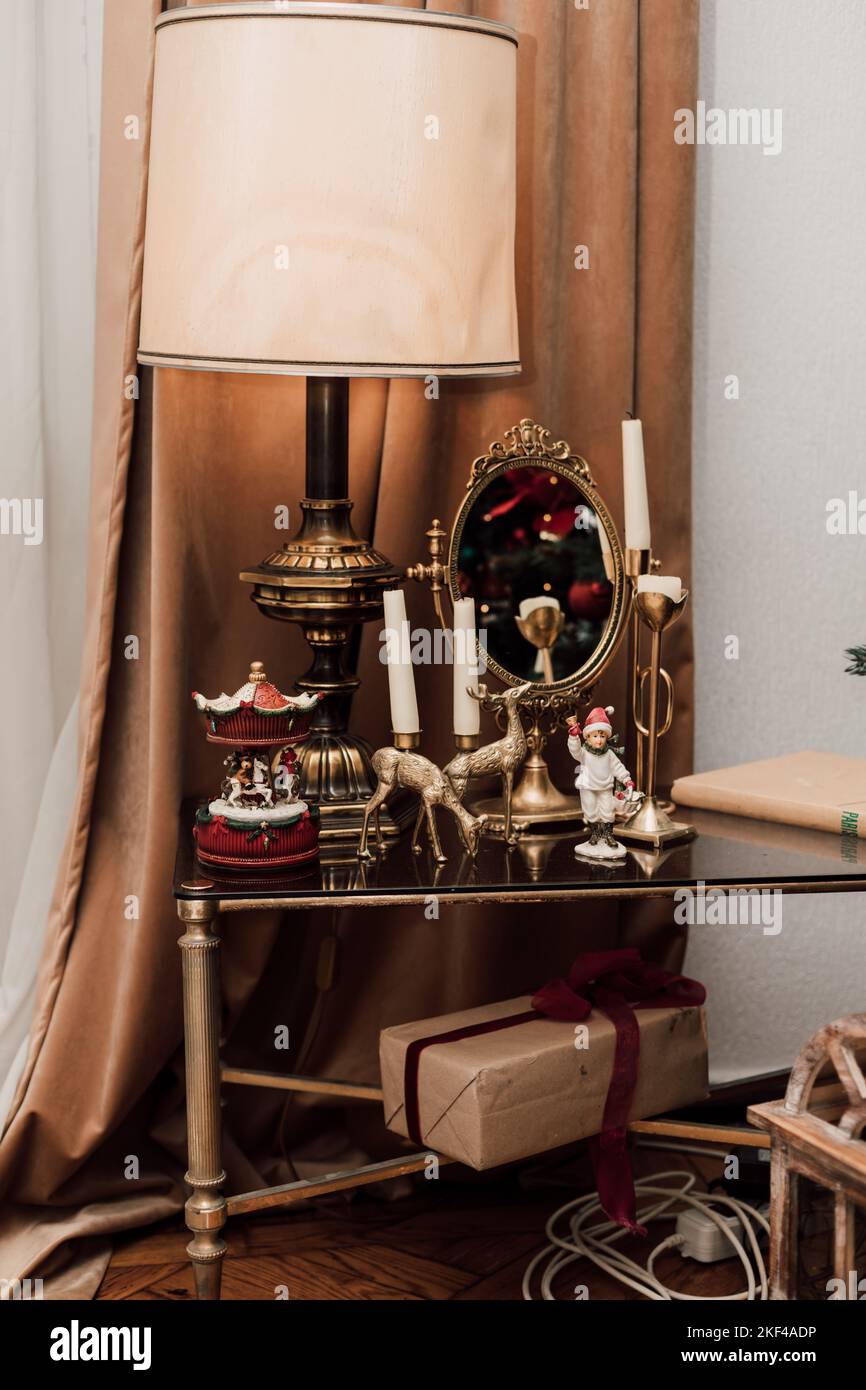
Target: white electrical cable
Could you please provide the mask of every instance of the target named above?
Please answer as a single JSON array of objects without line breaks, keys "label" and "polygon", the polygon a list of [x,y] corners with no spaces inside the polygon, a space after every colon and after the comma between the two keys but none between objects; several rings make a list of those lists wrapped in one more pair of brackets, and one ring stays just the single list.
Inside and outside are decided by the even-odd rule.
[{"label": "white electrical cable", "polygon": [[[701,1297],[672,1290],[654,1274],[655,1261],[663,1251],[683,1245],[685,1237],[672,1233],[652,1250],[645,1268],[612,1247],[628,1232],[607,1218],[585,1230],[587,1220],[603,1210],[595,1192],[559,1207],[546,1224],[546,1234],[549,1244],[534,1257],[525,1271],[522,1288],[524,1299],[533,1301],[532,1280],[538,1267],[546,1262],[540,1281],[541,1298],[553,1301],[552,1283],[557,1275],[568,1265],[585,1258],[617,1280],[653,1301],[697,1300]],[[636,1196],[664,1199],[637,1212],[638,1223],[646,1226],[677,1214],[670,1208],[699,1210],[708,1216],[727,1238],[743,1267],[747,1281],[745,1290],[706,1301],[739,1301],[766,1300],[768,1296],[767,1270],[753,1223],[757,1223],[769,1237],[769,1225],[765,1217],[748,1204],[718,1193],[692,1193],[696,1177],[683,1171],[671,1170],[656,1174],[652,1183],[640,1181],[635,1184]],[[727,1207],[738,1216],[751,1252],[751,1261],[742,1242],[715,1208]],[[556,1224],[569,1215],[570,1237],[556,1233]],[[661,1180],[681,1178],[681,1186],[674,1189],[657,1185]]]}]

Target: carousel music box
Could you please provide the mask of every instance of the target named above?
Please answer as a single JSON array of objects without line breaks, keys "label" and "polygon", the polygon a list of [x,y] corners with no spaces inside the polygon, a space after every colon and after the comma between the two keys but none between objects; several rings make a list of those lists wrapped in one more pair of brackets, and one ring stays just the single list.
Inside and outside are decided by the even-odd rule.
[{"label": "carousel music box", "polygon": [[285,869],[314,859],[318,853],[318,808],[299,799],[296,748],[308,735],[312,711],[322,694],[285,695],[268,680],[261,662],[252,663],[248,680],[235,694],[209,699],[193,691],[196,708],[205,716],[207,741],[230,748],[224,761],[225,773],[219,797],[197,811],[194,829],[197,856],[203,864],[238,872]]}]

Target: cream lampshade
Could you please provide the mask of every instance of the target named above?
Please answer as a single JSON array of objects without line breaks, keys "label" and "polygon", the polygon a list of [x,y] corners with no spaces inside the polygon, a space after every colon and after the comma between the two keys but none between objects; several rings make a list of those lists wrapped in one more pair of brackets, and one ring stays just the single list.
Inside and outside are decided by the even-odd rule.
[{"label": "cream lampshade", "polygon": [[212,370],[334,376],[504,375],[519,372],[514,256],[516,189],[516,36],[505,26],[465,16],[375,5],[278,2],[177,8],[158,19],[139,354],[141,363]]},{"label": "cream lampshade", "polygon": [[[300,758],[301,797],[320,803],[324,838],[356,835],[375,782],[367,742],[347,732],[350,703],[359,681],[342,664],[355,624],[382,619],[384,593],[401,584],[404,572],[352,531],[348,475],[348,377],[501,376],[520,372],[515,281],[517,36],[510,28],[469,16],[372,4],[271,2],[174,8],[157,19],[141,314],[139,361],[156,367],[306,375],[307,385],[306,479],[299,535],[242,576],[256,605],[270,617],[300,623],[314,656],[311,667],[296,683],[301,690],[325,692]],[[389,824],[383,809],[384,834],[397,834],[397,820],[413,814],[411,802]]]}]

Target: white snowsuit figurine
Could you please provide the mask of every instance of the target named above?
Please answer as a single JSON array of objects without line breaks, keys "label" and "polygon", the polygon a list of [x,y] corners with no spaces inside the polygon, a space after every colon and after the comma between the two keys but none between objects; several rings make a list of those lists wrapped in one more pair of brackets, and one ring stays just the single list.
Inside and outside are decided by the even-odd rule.
[{"label": "white snowsuit figurine", "polygon": [[[625,858],[626,850],[613,836],[615,817],[615,800],[625,800],[635,789],[630,773],[608,745],[613,731],[608,717],[613,714],[613,707],[597,707],[591,711],[583,728],[577,722],[569,727],[568,750],[579,766],[575,779],[575,787],[579,791],[582,811],[591,832],[589,840],[577,844],[574,851],[577,856],[597,860],[616,860]],[[614,792],[616,781],[624,784],[626,791]]]}]

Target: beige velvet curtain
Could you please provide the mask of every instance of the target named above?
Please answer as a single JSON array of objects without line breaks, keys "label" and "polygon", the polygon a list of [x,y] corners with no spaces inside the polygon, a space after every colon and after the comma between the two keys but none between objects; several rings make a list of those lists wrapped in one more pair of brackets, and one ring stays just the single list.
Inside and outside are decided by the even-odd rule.
[{"label": "beige velvet curtain", "polygon": [[[237,574],[275,548],[274,507],[295,504],[302,490],[304,383],[281,378],[142,371],[140,400],[129,399],[124,380],[135,372],[155,0],[106,0],[95,405],[87,638],[82,662],[79,784],[48,928],[29,1055],[0,1150],[0,1273],[43,1273],[47,1297],[92,1296],[107,1262],[110,1233],[158,1219],[182,1206],[184,1157],[178,928],[170,888],[180,799],[213,786],[215,762],[191,714],[189,691],[233,688],[256,657],[286,686],[307,663],[297,631],[258,617]],[[444,384],[440,401],[426,401],[422,383],[360,382],[352,388],[351,478],[359,529],[401,564],[421,559],[430,518],[453,516],[473,459],[522,416],[532,415],[586,456],[616,516],[621,516],[620,419],[630,409],[644,418],[658,550],[668,572],[689,575],[689,445],[693,153],[673,141],[673,112],[694,100],[697,0],[611,0],[580,10],[567,0],[439,0],[435,6],[506,21],[520,29],[519,296],[524,376],[509,383]],[[373,1081],[381,1026],[522,992],[563,968],[577,951],[605,941],[635,941],[659,959],[678,960],[679,944],[667,910],[631,913],[583,905],[557,914],[539,909],[447,908],[436,923],[414,909],[232,918],[224,928],[223,972],[227,1049],[242,1064],[274,1068],[274,1028],[290,1025],[290,1069]],[[335,1108],[234,1089],[226,1111],[226,1165],[233,1190],[281,1180],[358,1155],[394,1151],[375,1107]],[[689,769],[691,743],[690,632],[685,621],[675,629],[666,654],[677,679],[680,715],[663,760],[666,779]],[[355,723],[374,744],[387,738],[388,722],[375,632],[365,634]],[[421,669],[418,694],[430,753],[446,756],[450,724],[449,672]],[[337,936],[339,971],[329,990],[316,990],[315,967],[321,940]],[[599,694],[623,710],[622,660]],[[415,621],[431,621],[425,594],[409,595]],[[141,139],[125,139],[124,119],[139,114]],[[589,247],[590,269],[573,268],[577,245]],[[131,895],[139,900],[138,918],[124,915]]]}]

